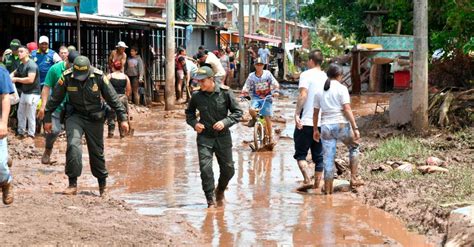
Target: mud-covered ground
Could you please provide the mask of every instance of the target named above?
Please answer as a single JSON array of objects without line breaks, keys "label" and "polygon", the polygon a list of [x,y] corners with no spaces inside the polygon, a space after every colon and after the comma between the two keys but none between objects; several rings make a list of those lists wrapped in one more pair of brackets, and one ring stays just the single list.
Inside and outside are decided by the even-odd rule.
[{"label": "mud-covered ground", "polygon": [[[169,219],[161,217],[152,217],[140,215],[123,201],[114,198],[119,198],[112,192],[106,199],[98,196],[97,182],[90,172],[88,162],[87,147],[83,147],[83,159],[85,168],[79,180],[79,192],[77,196],[65,196],[60,193],[67,185],[67,178],[64,174],[65,154],[65,140],[63,136],[57,140],[52,158],[58,162],[51,165],[44,165],[40,163],[44,138],[38,136],[35,141],[29,139],[19,140],[11,134],[9,138],[9,152],[14,161],[12,171],[14,178],[14,202],[11,206],[0,205],[0,238],[3,246],[8,245],[126,245],[134,244],[139,245],[179,245],[201,242],[200,234],[185,222],[180,215],[168,215]],[[108,145],[106,140],[106,159],[110,160],[119,150]],[[146,110],[135,111],[134,117],[146,114]],[[163,221],[174,222],[173,226],[161,224]],[[113,176],[108,181],[113,184]],[[172,235],[171,231],[181,233]]]},{"label": "mud-covered ground", "polygon": [[[365,180],[366,185],[360,188],[354,195],[367,204],[380,208],[401,218],[409,228],[427,236],[433,243],[442,244],[446,235],[449,214],[453,209],[474,203],[474,128],[469,128],[459,132],[451,132],[432,129],[422,137],[415,136],[408,126],[397,127],[388,125],[383,116],[369,116],[359,119],[362,138],[361,150],[362,154],[361,173]],[[420,150],[414,152],[403,160],[387,156],[384,161],[374,161],[369,152],[377,150],[387,139],[401,137],[401,136],[420,144]],[[446,173],[423,174],[415,168],[425,164],[427,158],[435,156],[445,161],[443,167],[450,170]],[[381,171],[380,166],[391,162],[408,162],[414,165],[413,171],[408,173],[395,170]],[[348,159],[342,156],[347,152],[342,145],[338,154],[339,158]],[[349,173],[347,172],[342,175],[348,177]],[[405,149],[412,148],[408,145]]]}]

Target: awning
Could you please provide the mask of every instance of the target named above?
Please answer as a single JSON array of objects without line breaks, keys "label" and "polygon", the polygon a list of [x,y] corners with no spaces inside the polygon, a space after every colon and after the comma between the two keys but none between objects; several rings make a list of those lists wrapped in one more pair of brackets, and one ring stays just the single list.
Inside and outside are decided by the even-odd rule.
[{"label": "awning", "polygon": [[245,34],[244,37],[246,39],[256,40],[259,41],[264,42],[277,44],[281,43],[281,40],[279,39],[274,39],[261,36],[255,35]]},{"label": "awning", "polygon": [[226,10],[226,11],[228,10],[227,6],[220,2],[221,1],[215,0],[210,0],[210,2],[218,8],[222,10]]}]

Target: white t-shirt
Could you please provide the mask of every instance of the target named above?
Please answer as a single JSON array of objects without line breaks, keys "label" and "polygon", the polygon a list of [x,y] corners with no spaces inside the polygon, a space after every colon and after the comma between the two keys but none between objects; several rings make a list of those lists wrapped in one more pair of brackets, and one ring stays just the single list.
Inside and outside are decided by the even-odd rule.
[{"label": "white t-shirt", "polygon": [[319,108],[321,115],[321,125],[332,124],[344,123],[348,123],[348,121],[345,117],[343,113],[343,104],[350,104],[350,96],[347,88],[336,80],[331,80],[330,88],[326,91],[319,92],[315,95],[314,102],[314,108]]},{"label": "white t-shirt", "polygon": [[324,84],[327,78],[326,73],[322,71],[318,68],[314,68],[301,73],[299,81],[299,88],[307,88],[308,92],[307,98],[303,106],[301,121],[304,126],[313,126],[314,99],[315,93],[323,91]]},{"label": "white t-shirt", "polygon": [[212,67],[212,69],[215,74],[214,76],[218,77],[222,77],[226,75],[226,72],[219,59],[216,55],[211,52],[210,51],[207,55],[207,59],[206,59],[205,63],[210,64]]},{"label": "white t-shirt", "polygon": [[259,48],[258,53],[259,56],[262,60],[264,64],[268,64],[268,57],[270,53],[269,49],[265,48]]}]

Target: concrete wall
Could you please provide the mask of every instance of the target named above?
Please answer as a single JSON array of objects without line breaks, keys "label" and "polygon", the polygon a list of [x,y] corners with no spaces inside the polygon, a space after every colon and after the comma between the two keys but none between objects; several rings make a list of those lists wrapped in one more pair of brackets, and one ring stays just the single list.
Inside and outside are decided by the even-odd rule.
[{"label": "concrete wall", "polygon": [[[188,56],[192,56],[196,54],[198,50],[198,47],[202,45],[206,47],[209,51],[212,51],[218,48],[217,43],[217,35],[215,30],[207,29],[203,29],[197,28],[195,27],[191,35],[191,39],[190,40],[187,48],[187,52]],[[204,40],[202,40],[202,37],[201,32],[204,32]]]}]

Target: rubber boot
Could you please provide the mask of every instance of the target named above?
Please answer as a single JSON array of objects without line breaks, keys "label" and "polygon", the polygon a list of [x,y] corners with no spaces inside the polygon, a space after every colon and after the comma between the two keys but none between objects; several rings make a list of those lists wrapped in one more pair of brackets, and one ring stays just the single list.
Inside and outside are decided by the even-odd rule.
[{"label": "rubber boot", "polygon": [[64,190],[62,194],[65,195],[76,195],[77,193],[77,178],[69,178],[69,186]]},{"label": "rubber boot", "polygon": [[225,197],[225,193],[224,195],[225,190],[218,189],[220,188],[218,186],[215,191],[216,200],[217,206],[222,206],[224,202]]},{"label": "rubber boot", "polygon": [[2,196],[3,202],[5,205],[9,205],[9,204],[13,203],[14,198],[13,197],[13,187],[12,182],[5,182],[2,186],[2,191],[3,195]]},{"label": "rubber boot", "polygon": [[98,181],[99,187],[99,191],[100,197],[106,197],[108,195],[108,191],[106,185],[106,178],[99,178]]},{"label": "rubber boot", "polygon": [[324,192],[326,195],[334,193],[333,192],[333,179],[325,179],[324,184],[324,188],[325,186]]},{"label": "rubber boot", "polygon": [[76,195],[77,193],[77,186],[69,186],[63,191],[63,195]]},{"label": "rubber boot", "polygon": [[208,208],[215,208],[216,206],[215,198],[214,193],[210,193],[205,195],[206,197],[207,202],[208,206]]},{"label": "rubber boot", "polygon": [[51,164],[51,162],[50,157],[52,153],[52,149],[50,149],[46,148],[44,151],[43,155],[41,159],[41,163],[44,164]]}]

